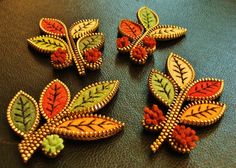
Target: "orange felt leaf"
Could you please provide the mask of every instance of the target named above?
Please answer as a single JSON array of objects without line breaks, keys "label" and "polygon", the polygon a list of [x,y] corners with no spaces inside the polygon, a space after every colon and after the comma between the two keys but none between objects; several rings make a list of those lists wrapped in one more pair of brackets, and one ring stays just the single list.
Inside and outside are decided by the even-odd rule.
[{"label": "orange felt leaf", "polygon": [[119,132],[123,129],[124,125],[124,124],[118,121],[108,117],[95,115],[91,114],[90,115],[86,114],[88,115],[73,115],[69,117],[63,119],[58,126],[54,127],[51,128],[51,132],[58,134],[62,136],[66,136],[68,138],[79,140],[92,140],[110,137],[111,136]]},{"label": "orange felt leaf", "polygon": [[220,95],[223,90],[223,86],[224,82],[222,80],[212,79],[202,79],[197,81],[192,85],[187,94],[187,99],[201,100],[208,99],[208,100],[210,99],[212,100],[216,98]]},{"label": "orange felt leaf", "polygon": [[200,101],[196,102],[191,103],[193,104],[188,105],[182,110],[181,123],[189,125],[199,126],[203,126],[210,125],[214,123],[220,119],[223,115],[225,111],[226,107],[226,105],[222,103],[211,101]]},{"label": "orange felt leaf", "polygon": [[51,34],[58,34],[65,35],[66,30],[65,29],[64,25],[61,23],[62,22],[56,19],[44,18],[42,20],[41,18],[40,24],[40,28],[45,32]]},{"label": "orange felt leaf", "polygon": [[54,80],[46,87],[41,96],[40,99],[39,106],[40,104],[40,109],[42,113],[46,119],[51,118],[52,118],[56,115],[64,110],[64,108],[66,108],[69,102],[70,96],[69,90],[68,89],[65,84],[58,80]]},{"label": "orange felt leaf", "polygon": [[140,25],[132,21],[128,20],[121,20],[121,21],[119,25],[119,30],[122,34],[131,38],[134,39],[140,36],[141,35],[142,35],[144,29],[143,26]]}]

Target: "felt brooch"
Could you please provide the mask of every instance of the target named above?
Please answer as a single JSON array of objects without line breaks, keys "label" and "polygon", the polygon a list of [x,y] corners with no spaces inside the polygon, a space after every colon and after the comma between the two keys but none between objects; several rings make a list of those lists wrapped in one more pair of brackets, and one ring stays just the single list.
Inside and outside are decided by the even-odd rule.
[{"label": "felt brooch", "polygon": [[[224,103],[213,101],[220,96],[223,91],[224,81],[222,80],[211,78],[204,78],[194,81],[195,77],[195,72],[192,66],[188,61],[174,53],[171,53],[167,60],[167,69],[168,75],[165,74],[157,70],[152,70],[149,76],[148,81],[149,89],[156,99],[168,108],[167,114],[165,116],[156,104],[152,108],[146,107],[144,109],[144,118],[142,122],[144,128],[149,131],[156,132],[160,132],[158,137],[151,146],[151,151],[156,152],[165,140],[167,140],[172,148],[178,152],[183,153],[188,153],[195,148],[198,137],[193,129],[186,126],[202,127],[214,124],[217,121],[223,116],[226,106]],[[192,104],[187,102],[192,101]]]},{"label": "felt brooch", "polygon": [[[62,138],[68,138],[76,140],[83,140],[87,141],[110,137],[119,132],[123,129],[124,124],[109,117],[106,117],[99,114],[91,114],[96,112],[102,108],[111,100],[118,90],[119,86],[119,81],[105,81],[92,84],[84,88],[76,94],[72,101],[70,103],[70,91],[64,83],[56,79],[47,85],[43,91],[40,97],[39,103],[37,103],[33,97],[22,91],[18,92],[11,101],[7,110],[7,119],[13,131],[22,137],[23,139],[18,147],[24,162],[28,161],[36,150],[40,147],[44,153],[50,157],[56,157],[64,147]],[[41,126],[37,130],[40,120],[40,114],[46,119],[46,123]]]},{"label": "felt brooch", "polygon": [[186,34],[187,30],[188,29],[172,25],[159,25],[159,18],[157,14],[149,8],[144,6],[140,8],[137,12],[137,16],[138,20],[141,24],[135,22],[127,19],[122,19],[119,24],[118,29],[119,34],[117,40],[117,50],[122,53],[129,52],[131,60],[135,63],[140,64],[145,64],[148,57],[150,55],[155,51],[157,46],[156,41],[167,40],[171,40],[182,36]]},{"label": "felt brooch", "polygon": [[50,18],[42,18],[39,22],[39,26],[42,32],[47,35],[42,35],[28,39],[28,44],[40,52],[45,53],[51,56],[51,63],[54,68],[58,69],[62,69],[71,66],[73,62],[76,66],[80,75],[85,75],[85,69],[96,70],[101,68],[102,62],[102,52],[100,51],[104,44],[104,37],[103,33],[95,33],[99,25],[99,21],[97,19],[93,19],[81,20],[73,24],[68,30],[65,24],[61,21],[56,19]]}]

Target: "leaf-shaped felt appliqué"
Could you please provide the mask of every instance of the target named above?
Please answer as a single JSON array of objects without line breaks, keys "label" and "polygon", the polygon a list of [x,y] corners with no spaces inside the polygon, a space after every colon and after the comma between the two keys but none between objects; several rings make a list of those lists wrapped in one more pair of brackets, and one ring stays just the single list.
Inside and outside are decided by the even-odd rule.
[{"label": "leaf-shaped felt appliqu\u00e9", "polygon": [[221,118],[224,113],[225,109],[226,109],[226,105],[222,103],[215,102],[209,101],[198,101],[200,102],[195,102],[188,106],[183,109],[182,113],[181,122],[189,125],[202,126],[210,125],[214,123]]},{"label": "leaf-shaped felt appliqu\u00e9", "polygon": [[187,94],[187,99],[190,100],[203,100],[207,99],[208,100],[212,100],[218,97],[219,97],[223,90],[224,85],[224,81],[222,80],[215,79],[211,79],[205,78],[207,79],[202,79],[195,82],[191,85],[189,90]]},{"label": "leaf-shaped felt appliqu\u00e9", "polygon": [[168,58],[167,62],[167,66],[168,72],[170,75],[175,81],[180,88],[183,89],[190,83],[193,82],[193,81],[195,77],[195,72],[192,66],[188,61],[181,57],[176,54],[173,53],[172,52]]},{"label": "leaf-shaped felt appliqu\u00e9", "polygon": [[69,110],[70,112],[77,113],[91,113],[96,111],[100,109],[106,105],[113,97],[117,91],[119,86],[119,81],[108,81],[106,82],[101,82],[90,85],[81,90],[74,98],[71,103]]},{"label": "leaf-shaped felt appliqu\u00e9", "polygon": [[35,100],[30,96],[24,92],[23,91],[19,91],[12,100],[9,105],[7,111],[7,118],[10,125],[13,130],[18,134],[22,136],[23,136],[29,132],[35,130],[39,123],[39,112],[37,104]]},{"label": "leaf-shaped felt appliqu\u00e9", "polygon": [[124,124],[110,118],[106,118],[105,116],[89,115],[75,115],[72,120],[71,116],[67,118],[57,126],[52,128],[51,132],[74,139],[81,140],[93,140],[110,137],[111,136],[122,130]]},{"label": "leaf-shaped felt appliqu\u00e9", "polygon": [[54,36],[46,35],[42,35],[44,36],[39,36],[32,38],[28,39],[28,43],[37,50],[41,52],[50,53],[54,52],[55,51],[59,48],[61,48],[65,50],[68,48],[68,47],[65,41],[62,39],[58,37]]},{"label": "leaf-shaped felt appliqu\u00e9", "polygon": [[148,82],[149,88],[153,95],[163,103],[169,106],[173,101],[178,91],[177,88],[177,86],[174,81],[162,73],[156,70],[152,70],[149,76]]},{"label": "leaf-shaped felt appliqu\u00e9", "polygon": [[169,25],[160,25],[162,26],[158,26],[158,28],[153,30],[149,35],[150,36],[158,40],[169,40],[177,38],[184,35],[187,31],[187,29],[181,27]]},{"label": "leaf-shaped felt appliqu\u00e9", "polygon": [[57,114],[61,112],[68,106],[70,99],[70,94],[69,90],[66,85],[62,82],[60,80],[56,79],[47,85],[43,92],[42,92],[39,103],[40,110],[43,115],[46,119],[50,119],[57,115]]},{"label": "leaf-shaped felt appliqu\u00e9", "polygon": [[48,34],[63,36],[65,36],[66,30],[66,28],[64,24],[59,20],[51,18],[42,18],[39,23],[40,27],[40,29],[44,32]]},{"label": "leaf-shaped felt appliqu\u00e9", "polygon": [[119,25],[119,29],[120,33],[133,39],[135,39],[141,35],[142,35],[142,34],[144,30],[142,26],[132,21],[128,20],[121,20],[120,24]]},{"label": "leaf-shaped felt appliqu\u00e9", "polygon": [[138,18],[142,25],[147,29],[153,28],[154,27],[158,25],[159,23],[159,18],[157,14],[149,8],[147,7],[143,7],[139,9],[137,14],[138,16]]},{"label": "leaf-shaped felt appliqu\u00e9", "polygon": [[77,41],[77,47],[80,51],[84,51],[91,48],[101,48],[103,46],[104,42],[104,35],[101,33],[94,33],[92,34],[91,34],[84,36]]},{"label": "leaf-shaped felt appliqu\u00e9", "polygon": [[71,26],[70,31],[71,34],[73,38],[78,38],[85,34],[95,32],[98,27],[99,24],[98,19],[89,19],[87,20],[82,20],[75,23]]}]

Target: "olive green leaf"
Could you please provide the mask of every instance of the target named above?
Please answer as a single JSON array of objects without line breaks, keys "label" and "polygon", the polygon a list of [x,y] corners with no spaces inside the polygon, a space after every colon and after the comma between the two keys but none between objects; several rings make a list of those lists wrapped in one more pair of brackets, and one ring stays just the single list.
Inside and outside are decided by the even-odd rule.
[{"label": "olive green leaf", "polygon": [[39,112],[37,104],[35,100],[30,96],[24,92],[23,91],[19,91],[9,104],[7,112],[7,118],[10,125],[13,130],[18,134],[22,136],[26,134],[30,131],[34,131],[37,126],[39,122]]},{"label": "olive green leaf", "polygon": [[104,42],[104,35],[101,33],[94,33],[87,35],[80,38],[77,42],[77,47],[80,51],[84,51],[88,49],[95,48],[101,48],[103,46]]},{"label": "olive green leaf", "polygon": [[73,24],[70,29],[70,32],[73,38],[78,38],[85,34],[95,32],[98,27],[99,24],[98,19],[88,19],[84,20],[81,20]]},{"label": "olive green leaf", "polygon": [[149,88],[150,90],[153,95],[163,103],[169,106],[173,101],[177,93],[177,86],[173,80],[164,74],[156,70],[152,70],[149,76],[149,84],[148,82]]},{"label": "olive green leaf", "polygon": [[100,109],[106,105],[112,98],[116,93],[118,89],[119,85],[119,81],[107,81],[105,82],[101,82],[90,85],[81,90],[74,98],[71,103],[69,109],[70,112],[81,113],[87,113],[87,112],[91,113]]},{"label": "olive green leaf", "polygon": [[144,6],[145,7],[140,8],[137,13],[138,18],[141,23],[145,28],[145,29],[149,29],[154,27],[158,25],[159,23],[159,18],[157,14],[149,8]]},{"label": "olive green leaf", "polygon": [[186,34],[187,30],[186,28],[178,27],[179,26],[167,25],[160,25],[162,26],[158,26],[158,28],[152,31],[149,35],[150,36],[158,40],[169,40],[177,38]]},{"label": "olive green leaf", "polygon": [[44,36],[39,36],[32,38],[28,39],[28,43],[33,47],[37,49],[38,51],[42,52],[51,53],[58,49],[58,48],[67,49],[68,47],[65,41],[62,39],[58,37],[49,35],[42,35]]}]

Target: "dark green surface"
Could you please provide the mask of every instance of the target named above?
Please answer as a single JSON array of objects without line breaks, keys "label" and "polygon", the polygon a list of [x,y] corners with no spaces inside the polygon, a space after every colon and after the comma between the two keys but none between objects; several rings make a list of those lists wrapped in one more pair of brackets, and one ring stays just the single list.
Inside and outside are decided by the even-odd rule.
[{"label": "dark green surface", "polygon": [[[59,157],[55,159],[48,159],[39,152],[35,153],[27,166],[32,167],[55,167],[59,168],[64,167],[170,167],[187,167],[191,168],[204,167],[212,168],[225,167],[235,167],[236,137],[235,130],[236,126],[235,113],[236,104],[235,87],[236,58],[235,57],[236,45],[235,41],[236,37],[236,0],[178,0],[133,1],[123,0],[92,1],[86,0],[55,1],[45,0],[38,1],[28,0],[0,0],[0,18],[1,22],[0,31],[0,59],[1,65],[0,74],[0,98],[1,102],[0,129],[0,167],[24,167],[16,146],[21,141],[9,128],[6,118],[7,105],[18,90],[22,89],[38,100],[42,90],[51,80],[58,78],[67,84],[73,96],[83,87],[91,83],[104,80],[119,79],[121,83],[120,91],[113,101],[99,113],[113,117],[126,123],[124,132],[112,138],[93,142],[65,141],[65,148]],[[218,123],[210,127],[199,129],[198,133],[201,139],[196,149],[189,155],[179,155],[169,149],[166,143],[156,155],[152,155],[149,146],[157,136],[144,132],[140,123],[143,113],[142,109],[145,105],[157,102],[148,94],[147,79],[150,69],[155,68],[164,71],[166,59],[170,52],[178,53],[193,64],[198,78],[203,77],[213,77],[225,79],[225,91],[220,100],[227,103],[228,108],[222,120]],[[43,17],[54,17],[62,20],[69,26],[78,19],[95,18],[100,19],[100,26],[99,30],[105,34],[106,39],[104,51],[104,65],[100,71],[91,72],[84,78],[79,77],[75,67],[60,71],[53,70],[50,64],[49,58],[29,49],[25,39],[39,35],[38,21]],[[160,43],[157,50],[144,66],[133,65],[125,56],[117,54],[116,45],[117,27],[120,19],[125,18],[136,20],[136,10],[146,4],[159,14],[161,24],[174,24],[188,28],[188,33],[186,37],[175,41]]]}]

